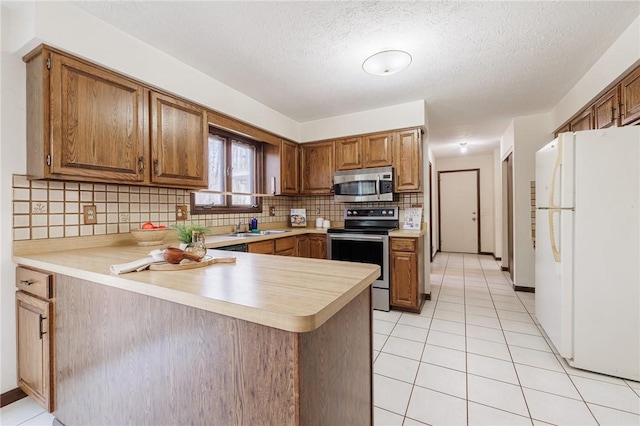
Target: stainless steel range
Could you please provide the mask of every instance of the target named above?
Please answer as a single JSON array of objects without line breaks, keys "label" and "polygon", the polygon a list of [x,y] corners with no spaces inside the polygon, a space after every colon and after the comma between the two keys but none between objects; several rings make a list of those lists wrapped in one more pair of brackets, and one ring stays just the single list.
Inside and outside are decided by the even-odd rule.
[{"label": "stainless steel range", "polygon": [[354,208],[346,208],[344,214],[345,228],[328,228],[328,259],[377,264],[381,269],[381,274],[373,284],[373,308],[379,310],[390,311],[389,240],[389,231],[397,229],[399,225],[398,214],[398,207],[358,207]]}]

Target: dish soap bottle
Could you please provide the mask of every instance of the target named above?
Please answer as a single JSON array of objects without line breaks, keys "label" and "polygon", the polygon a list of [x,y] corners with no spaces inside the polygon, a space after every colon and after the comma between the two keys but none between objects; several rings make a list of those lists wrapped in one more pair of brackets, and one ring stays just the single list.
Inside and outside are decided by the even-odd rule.
[{"label": "dish soap bottle", "polygon": [[258,229],[258,222],[256,217],[253,217],[250,222],[250,231],[257,231]]}]

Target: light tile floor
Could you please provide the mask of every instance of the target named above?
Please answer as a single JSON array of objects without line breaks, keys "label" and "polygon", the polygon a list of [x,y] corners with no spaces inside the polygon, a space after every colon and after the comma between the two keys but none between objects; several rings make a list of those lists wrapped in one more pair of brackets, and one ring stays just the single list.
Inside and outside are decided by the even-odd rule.
[{"label": "light tile floor", "polygon": [[374,311],[374,425],[547,425],[640,425],[640,383],[573,369],[559,355],[535,320],[534,293],[513,292],[509,278],[490,256],[439,253],[431,266],[431,300],[426,302],[421,314]]},{"label": "light tile floor", "polygon": [[[559,357],[536,322],[534,315],[534,294],[513,291],[509,280],[490,256],[439,253],[431,267],[431,300],[426,302],[421,314],[374,311],[374,426],[399,425],[409,426],[432,425],[516,425],[543,426],[548,424],[565,425],[640,425],[640,383],[592,373],[572,368]],[[51,425],[53,417],[28,397],[0,409],[0,426],[28,426]]]}]

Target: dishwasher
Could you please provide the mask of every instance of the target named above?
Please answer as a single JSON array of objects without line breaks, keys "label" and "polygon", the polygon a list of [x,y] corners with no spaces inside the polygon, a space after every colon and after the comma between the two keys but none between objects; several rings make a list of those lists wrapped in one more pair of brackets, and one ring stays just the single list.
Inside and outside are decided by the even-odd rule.
[{"label": "dishwasher", "polygon": [[234,251],[239,252],[248,252],[248,248],[246,243],[241,243],[239,244],[235,244],[221,247],[213,248],[211,249],[216,250]]}]

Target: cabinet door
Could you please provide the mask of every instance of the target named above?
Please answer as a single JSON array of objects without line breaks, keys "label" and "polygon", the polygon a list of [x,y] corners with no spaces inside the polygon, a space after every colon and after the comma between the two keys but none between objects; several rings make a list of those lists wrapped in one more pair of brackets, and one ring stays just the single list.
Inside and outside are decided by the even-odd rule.
[{"label": "cabinet door", "polygon": [[622,81],[620,86],[622,106],[621,107],[621,124],[624,125],[632,124],[639,120],[640,120],[640,66],[632,72]]},{"label": "cabinet door", "polygon": [[153,161],[151,173],[151,182],[171,186],[177,186],[187,188],[206,188],[208,184],[208,127],[206,111],[199,107],[160,93],[151,92],[151,134],[152,156]]},{"label": "cabinet door", "polygon": [[52,141],[51,162],[51,173],[64,178],[87,178],[91,180],[137,182],[144,181],[144,168],[148,161],[148,143],[145,130],[146,90],[139,84],[83,62],[56,54],[51,54],[51,96],[50,105]]},{"label": "cabinet door", "polygon": [[312,258],[322,259],[326,259],[327,257],[326,236],[322,235],[311,235],[307,238],[309,238],[309,257]]},{"label": "cabinet door", "polygon": [[412,129],[414,130],[398,131],[395,135],[394,165],[396,176],[394,185],[396,192],[416,192],[422,190],[422,153],[420,129]]},{"label": "cabinet door", "polygon": [[556,137],[561,133],[569,132],[571,131],[570,124],[571,123],[567,123],[567,124],[559,129],[555,132],[554,137]]},{"label": "cabinet door", "polygon": [[362,156],[362,137],[353,137],[351,138],[343,139],[335,141],[336,159],[336,170],[343,170],[358,169],[363,167]]},{"label": "cabinet door", "polygon": [[334,159],[334,141],[316,143],[302,144],[300,148],[301,158],[301,193],[308,194],[331,194],[333,189],[333,175],[335,170]]},{"label": "cabinet door", "polygon": [[393,161],[392,156],[394,134],[392,133],[383,133],[364,136],[363,146],[364,154],[364,168],[391,166]]},{"label": "cabinet door", "polygon": [[51,303],[34,297],[22,291],[17,291],[16,296],[17,350],[18,372],[18,386],[50,412],[53,411],[53,405],[51,375],[51,323]]},{"label": "cabinet door", "polygon": [[571,131],[576,131],[589,130],[593,129],[593,108],[589,107],[575,118],[571,122]]},{"label": "cabinet door", "polygon": [[282,194],[290,194],[294,195],[299,193],[299,183],[299,158],[298,154],[299,150],[298,144],[282,140],[281,163],[282,189]]},{"label": "cabinet door", "polygon": [[248,244],[248,252],[252,253],[269,254],[274,254],[274,240],[267,240],[265,241],[254,242]]},{"label": "cabinet door", "polygon": [[416,309],[418,301],[418,272],[417,270],[418,262],[416,254],[411,252],[401,252],[391,251],[391,258],[390,272],[391,276],[391,304],[394,306],[411,309]]},{"label": "cabinet door", "polygon": [[594,128],[599,129],[611,127],[616,127],[620,126],[620,118],[618,111],[620,101],[619,98],[619,86],[616,86],[600,98],[594,105]]},{"label": "cabinet door", "polygon": [[296,239],[295,235],[290,237],[279,238],[274,241],[275,247],[275,254],[279,255],[294,256],[295,254],[296,243]]},{"label": "cabinet door", "polygon": [[309,258],[310,256],[309,240],[307,235],[299,235],[297,238],[297,254],[295,254],[299,257],[302,257]]}]

